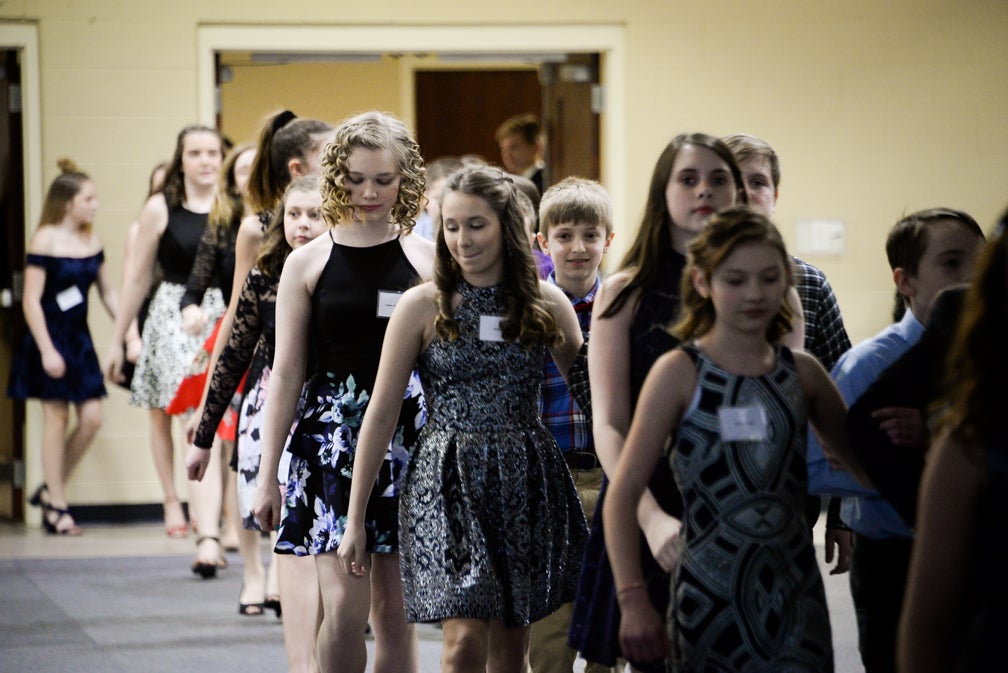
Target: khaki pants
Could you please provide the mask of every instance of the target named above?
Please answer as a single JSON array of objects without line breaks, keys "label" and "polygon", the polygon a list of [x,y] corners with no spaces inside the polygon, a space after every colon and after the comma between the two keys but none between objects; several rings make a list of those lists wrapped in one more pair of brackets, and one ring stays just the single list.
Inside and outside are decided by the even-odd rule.
[{"label": "khaki pants", "polygon": [[[577,652],[567,645],[567,639],[570,626],[573,604],[569,602],[550,615],[532,625],[530,636],[530,661],[532,673],[573,673]],[[572,475],[586,518],[590,522],[596,506],[602,481],[603,472],[601,468],[589,471],[572,471]],[[620,673],[623,669],[622,665],[611,668],[592,662],[586,662],[584,673]]]}]

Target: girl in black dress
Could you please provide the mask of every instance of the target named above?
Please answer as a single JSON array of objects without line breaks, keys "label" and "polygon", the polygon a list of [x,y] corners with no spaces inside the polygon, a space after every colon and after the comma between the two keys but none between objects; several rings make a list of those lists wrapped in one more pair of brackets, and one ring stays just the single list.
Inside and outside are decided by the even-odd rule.
[{"label": "girl in black dress", "polygon": [[357,433],[374,381],[386,324],[399,293],[433,273],[433,244],[411,233],[424,189],[423,166],[417,144],[401,122],[387,114],[371,112],[348,119],[338,127],[334,141],[326,147],[320,178],[324,216],[331,229],[289,256],[281,274],[276,305],[276,349],[265,413],[260,475],[275,474],[303,388],[310,334],[316,365],[308,384],[305,407],[290,441],[291,463],[281,521],[281,497],[272,479],[259,479],[253,510],[261,528],[268,531],[280,524],[276,552],[314,557],[323,604],[323,622],[318,635],[318,662],[321,670],[363,673],[366,663],[365,631],[370,611],[376,646],[374,672],[415,672],[418,654],[414,631],[405,621],[397,549],[397,482],[420,423],[418,392],[411,396],[400,424],[402,433],[389,449],[382,489],[369,512],[373,535],[370,541],[374,568],[370,584],[345,575],[335,552],[343,535]]}]

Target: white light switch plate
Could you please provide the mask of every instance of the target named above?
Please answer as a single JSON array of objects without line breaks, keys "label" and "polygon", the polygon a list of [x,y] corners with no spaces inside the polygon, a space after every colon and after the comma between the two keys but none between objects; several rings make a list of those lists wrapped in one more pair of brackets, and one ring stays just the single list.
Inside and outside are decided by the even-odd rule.
[{"label": "white light switch plate", "polygon": [[840,220],[812,219],[796,220],[795,229],[796,236],[795,251],[797,255],[842,255],[845,250],[845,223]]}]

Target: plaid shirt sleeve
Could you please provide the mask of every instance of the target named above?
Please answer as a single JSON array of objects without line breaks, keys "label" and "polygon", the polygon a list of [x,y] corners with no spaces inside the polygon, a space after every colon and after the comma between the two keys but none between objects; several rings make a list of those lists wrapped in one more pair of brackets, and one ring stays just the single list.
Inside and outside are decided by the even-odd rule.
[{"label": "plaid shirt sleeve", "polygon": [[[574,306],[585,341],[568,371],[567,382],[563,379],[551,357],[547,356],[544,367],[539,399],[539,410],[543,423],[553,434],[561,451],[565,453],[572,451],[594,453],[594,447],[591,423],[591,403],[587,364],[587,343],[591,320],[591,308],[600,283],[596,278],[595,286],[587,296],[579,300],[563,290]],[[551,275],[549,281],[555,283],[555,277]]]},{"label": "plaid shirt sleeve", "polygon": [[851,346],[848,334],[845,329],[835,295],[825,276],[821,270],[793,256],[794,268],[794,283],[804,311],[806,333],[805,338],[805,349],[818,359],[827,371],[831,371],[839,359]]},{"label": "plaid shirt sleeve", "polygon": [[[544,367],[539,400],[540,415],[544,424],[553,434],[562,453],[573,451],[589,452],[593,451],[590,416],[583,413],[576,400],[579,396],[571,393],[576,387],[580,390],[588,391],[587,381],[586,350],[583,346],[568,375],[572,379],[570,389],[559,372],[551,357],[547,356],[547,360]],[[583,369],[583,383],[575,387],[573,374],[576,369]],[[579,367],[578,361],[584,363]],[[590,405],[590,395],[588,401]]]},{"label": "plaid shirt sleeve", "polygon": [[590,426],[592,421],[592,415],[590,385],[588,374],[587,355],[588,342],[586,338],[576,358],[572,364],[568,373],[568,386],[570,393],[585,419],[586,423]]}]

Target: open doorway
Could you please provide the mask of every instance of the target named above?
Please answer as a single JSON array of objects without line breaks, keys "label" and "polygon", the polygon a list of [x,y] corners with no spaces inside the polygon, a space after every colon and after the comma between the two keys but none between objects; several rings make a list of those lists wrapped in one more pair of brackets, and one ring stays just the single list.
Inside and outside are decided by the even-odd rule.
[{"label": "open doorway", "polygon": [[[622,25],[564,26],[414,26],[203,26],[198,31],[200,121],[216,123],[219,103],[225,131],[241,141],[254,135],[254,126],[242,131],[231,124],[226,82],[218,91],[218,67],[229,52],[297,55],[300,63],[316,60],[339,61],[339,70],[317,86],[288,73],[286,86],[298,88],[310,101],[301,115],[336,121],[354,112],[375,107],[397,113],[411,128],[420,129],[414,74],[441,60],[433,69],[489,70],[516,63],[541,75],[543,62],[561,61],[553,80],[583,85],[583,97],[590,100],[592,122],[572,135],[579,146],[589,142],[593,165],[579,170],[558,169],[554,175],[577,174],[600,179],[610,192],[618,218],[625,209],[625,147],[624,40]],[[289,98],[266,100],[276,92],[259,87],[262,111],[257,117],[288,104]],[[356,95],[369,88],[374,98],[345,110],[347,97]],[[566,96],[556,109],[586,109]],[[549,160],[559,154],[571,157],[573,144],[567,143],[566,152],[547,149]],[[308,109],[326,99],[332,100],[328,112]],[[503,118],[487,122],[489,138]],[[590,61],[590,65],[565,60],[571,55]],[[366,68],[370,75],[359,79],[354,74]],[[530,67],[527,56],[534,55],[538,60]],[[438,150],[431,148],[424,156],[436,156]],[[562,134],[550,133],[547,123],[547,140]],[[540,102],[540,110],[551,109]],[[500,158],[494,150],[489,158]]]},{"label": "open doorway", "polygon": [[[506,62],[487,64],[474,55],[455,55],[445,59],[436,55],[251,52],[215,52],[220,105],[216,115],[218,126],[232,141],[241,142],[255,138],[261,118],[280,108],[293,109],[299,116],[317,118],[335,123],[345,116],[368,109],[384,109],[408,120],[411,116],[422,155],[428,160],[446,156],[476,155],[493,164],[502,162],[494,133],[501,122],[515,115],[532,114],[540,121],[546,141],[544,156],[547,185],[570,175],[599,179],[598,54],[511,55]],[[403,102],[398,92],[409,87],[413,98]]]}]

